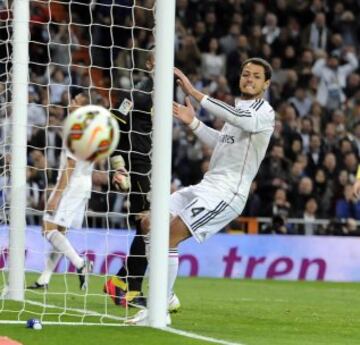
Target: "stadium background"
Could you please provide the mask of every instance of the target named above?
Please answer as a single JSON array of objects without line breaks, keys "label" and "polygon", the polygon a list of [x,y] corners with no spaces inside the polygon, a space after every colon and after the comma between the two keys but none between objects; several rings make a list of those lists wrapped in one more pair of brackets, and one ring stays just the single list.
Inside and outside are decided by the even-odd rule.
[{"label": "stadium background", "polygon": [[[317,94],[324,74],[316,75],[312,69],[322,57],[332,57],[331,64],[345,65],[352,53],[359,58],[359,1],[248,1],[244,0],[194,1],[178,0],[177,5],[176,44],[176,65],[188,73],[198,88],[231,104],[237,95],[238,65],[248,57],[256,55],[270,60],[274,69],[273,82],[267,97],[277,112],[276,130],[269,151],[256,180],[244,215],[250,217],[266,217],[274,220],[256,228],[264,236],[247,236],[227,235],[228,248],[219,258],[225,260],[222,275],[228,277],[250,274],[249,260],[245,266],[244,257],[257,259],[270,258],[256,273],[262,278],[302,279],[300,260],[314,260],[315,247],[339,276],[333,280],[358,280],[358,239],[351,237],[358,235],[359,203],[350,195],[350,186],[354,180],[359,159],[360,137],[360,84],[359,67],[353,64],[350,74],[341,76],[345,81],[341,88],[331,87],[331,99],[326,101]],[[135,23],[130,8],[134,2],[129,0],[99,0],[91,4],[89,0],[71,1],[31,1],[31,84],[29,88],[28,224],[38,225],[40,219],[35,210],[42,210],[44,205],[44,186],[55,181],[57,159],[61,145],[59,134],[62,120],[66,115],[69,98],[80,90],[89,90],[94,101],[110,107],[118,89],[131,87],[132,82],[141,79],[143,73],[136,71],[132,76],[128,69],[145,64],[143,55],[114,46],[149,48],[153,42],[151,31],[153,24],[152,11],[134,9]],[[358,328],[359,312],[358,284],[258,281],[201,278],[195,279],[179,279],[176,287],[185,310],[174,318],[175,326],[189,331],[248,344],[357,344],[360,336]],[[2,325],[1,334],[7,334],[28,344],[57,343],[95,344],[114,341],[114,336],[129,344],[140,343],[146,338],[152,343],[197,344],[195,339],[184,342],[167,334],[155,335],[143,329],[112,330],[96,327],[86,329],[86,338],[82,328],[52,327],[46,326],[40,336],[14,325]],[[174,123],[173,189],[199,181],[202,172],[206,171],[210,152],[188,130]],[[5,91],[8,78],[9,33],[6,26],[11,14],[4,3],[0,2],[0,55],[1,139],[5,134],[8,96]],[[100,171],[106,167],[98,166],[94,178],[94,191],[89,210],[100,212],[126,212],[126,202],[109,191],[108,181]],[[199,118],[215,128],[220,128],[222,124],[198,108]],[[1,183],[6,185],[8,156],[4,155],[1,162]],[[315,264],[310,279],[321,279],[322,266]],[[89,217],[88,224],[92,227],[103,226],[102,218]],[[120,229],[124,225],[120,218],[110,218],[110,227]],[[98,295],[103,283],[93,278],[92,292]],[[288,224],[289,216],[307,221],[301,225]],[[135,3],[149,9],[153,7],[153,1],[142,0]],[[226,231],[242,228],[243,222],[234,222]],[[6,264],[6,251],[0,254],[0,269]],[[63,294],[64,287],[60,280],[52,283]],[[315,238],[306,235],[339,235],[347,238],[319,236]],[[34,316],[19,307],[25,319]],[[179,90],[174,90],[176,97],[180,102],[183,96]],[[312,224],[313,219],[326,219],[322,224]],[[208,252],[214,259],[216,251],[213,246]],[[0,240],[6,241],[7,234],[2,230]],[[105,28],[113,19],[117,27]],[[2,202],[7,200],[4,188],[1,192]],[[301,236],[268,236],[275,233]],[[289,256],[296,265],[287,266]],[[234,245],[235,236],[243,246]],[[266,250],[272,250],[273,256],[266,255]],[[7,318],[6,313],[2,312],[0,319]],[[218,245],[220,241],[213,241],[210,246]],[[254,240],[259,245],[253,250]]]},{"label": "stadium background", "polygon": [[[360,220],[360,203],[351,196],[350,186],[354,180],[359,159],[360,141],[360,79],[358,63],[359,45],[359,17],[360,5],[358,1],[204,1],[178,0],[176,7],[176,30],[175,65],[184,70],[199,89],[231,104],[238,95],[238,67],[247,57],[260,56],[270,61],[274,70],[271,86],[266,96],[276,111],[276,128],[269,150],[255,181],[243,216],[273,218],[272,222],[257,228],[259,232],[288,234],[359,235],[359,229],[354,220]],[[120,47],[147,49],[153,42],[151,31],[153,24],[152,11],[135,8],[133,21],[130,0],[116,0],[111,8],[110,1],[100,0],[91,8],[88,0],[74,2],[31,2],[31,21],[30,63],[31,76],[29,90],[28,164],[29,208],[41,210],[44,204],[44,185],[54,183],[57,174],[55,168],[61,145],[59,126],[66,115],[69,98],[81,90],[90,91],[93,100],[111,107],[119,89],[128,88],[143,76],[141,72],[130,73],[130,69],[144,67],[144,54],[137,50],[133,52]],[[173,189],[198,182],[207,168],[211,152],[187,129],[175,123],[173,145]],[[108,181],[102,174],[95,174],[93,195],[88,210],[99,212],[126,212],[126,203],[109,191]],[[0,74],[6,83],[8,37],[5,25],[8,12],[3,9],[1,24]],[[286,225],[288,217],[302,219],[310,222],[315,219],[332,219],[328,225]],[[202,109],[198,109],[198,115],[206,124],[219,129],[223,124]],[[335,79],[327,76],[326,66],[333,66],[337,74]],[[152,9],[153,1],[138,1],[137,5]],[[183,101],[181,90],[175,89],[176,100]],[[28,222],[34,224],[40,222],[37,217],[29,216]],[[238,221],[228,227],[234,229],[243,227]],[[101,226],[98,220],[89,222],[90,226]],[[111,28],[104,26],[113,20],[114,24]],[[2,118],[6,122],[3,105]]]}]

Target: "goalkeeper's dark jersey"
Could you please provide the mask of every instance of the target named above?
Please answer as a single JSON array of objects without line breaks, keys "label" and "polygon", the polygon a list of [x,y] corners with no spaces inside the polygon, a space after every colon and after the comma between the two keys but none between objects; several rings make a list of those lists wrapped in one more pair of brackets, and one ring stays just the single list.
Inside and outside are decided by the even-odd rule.
[{"label": "goalkeeper's dark jersey", "polygon": [[[153,82],[152,78],[149,77],[136,84],[134,90],[127,92],[122,92],[119,98],[119,103],[116,110],[112,111],[118,119],[121,132],[119,144],[116,151],[122,154],[126,162],[127,167],[129,171],[145,173],[150,171],[151,167],[151,158],[152,140],[151,136],[152,126],[152,100]],[[128,107],[132,102],[132,110],[129,111]]]},{"label": "goalkeeper's dark jersey", "polygon": [[[136,83],[134,90],[122,93],[119,98],[119,103],[115,110],[112,111],[118,120],[120,129],[120,139],[119,144],[113,155],[120,154],[124,157],[126,167],[130,174],[131,186],[129,197],[130,205],[130,213],[134,215],[150,208],[148,195],[151,186],[150,175],[151,170],[152,130],[152,100],[153,82],[152,78],[148,77],[137,84]],[[132,110],[128,110],[132,106]]]}]

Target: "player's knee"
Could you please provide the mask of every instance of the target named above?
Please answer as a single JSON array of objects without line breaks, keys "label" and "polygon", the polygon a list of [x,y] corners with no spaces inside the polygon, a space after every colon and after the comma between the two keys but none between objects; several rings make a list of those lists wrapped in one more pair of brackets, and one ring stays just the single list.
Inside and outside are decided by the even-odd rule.
[{"label": "player's knee", "polygon": [[42,236],[47,237],[47,236],[51,231],[56,230],[61,231],[59,232],[64,232],[65,230],[65,228],[57,225],[51,222],[47,221],[44,220],[42,226]]},{"label": "player's knee", "polygon": [[179,217],[176,217],[172,219],[170,226],[169,243],[169,247],[172,248],[177,247],[178,244],[188,238],[192,236],[186,225]]}]

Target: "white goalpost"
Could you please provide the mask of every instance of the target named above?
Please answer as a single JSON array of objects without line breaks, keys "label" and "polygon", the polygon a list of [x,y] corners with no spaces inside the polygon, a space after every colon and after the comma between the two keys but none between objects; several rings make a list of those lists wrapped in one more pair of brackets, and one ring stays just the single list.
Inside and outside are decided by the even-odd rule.
[{"label": "white goalpost", "polygon": [[11,173],[11,192],[9,253],[9,286],[8,297],[13,300],[22,301],[24,298],[24,284],[25,236],[26,182],[26,138],[27,116],[23,115],[27,113],[28,63],[29,11],[29,0],[14,0],[13,38],[13,68],[12,91],[12,134],[11,153],[12,161],[10,175]]},{"label": "white goalpost", "polygon": [[[132,134],[152,137],[153,147],[147,158],[151,157],[151,222],[149,276],[146,280],[144,292],[149,310],[149,326],[163,329],[166,325],[169,222],[169,201],[171,170],[173,75],[175,17],[175,0],[132,0],[127,3],[75,0],[43,1],[31,0],[6,0],[0,4],[1,9],[8,16],[0,16],[0,137],[0,288],[2,292],[0,303],[0,323],[22,323],[31,318],[39,318],[43,324],[122,325],[139,310],[117,304],[103,290],[107,281],[124,263],[134,237],[133,215],[129,210],[129,191],[117,191],[111,183],[111,168],[109,159],[95,165],[92,190],[82,229],[68,229],[66,236],[78,254],[94,262],[94,269],[89,278],[89,288],[83,291],[79,289],[76,268],[61,254],[55,265],[47,288],[29,289],[44,269],[51,247],[41,232],[42,217],[48,196],[62,170],[59,165],[62,147],[62,124],[72,100],[78,93],[86,94],[91,104],[97,104],[116,110],[122,96],[127,93],[131,99],[139,84],[149,73],[145,64],[146,57],[155,45],[155,65],[153,99],[153,111],[146,114],[152,117],[153,131],[139,134],[130,112],[128,129],[121,128],[120,137],[129,136],[129,149],[120,149],[121,154],[139,153],[132,146]],[[150,178],[150,172],[134,172]]]},{"label": "white goalpost", "polygon": [[172,103],[173,93],[174,32],[175,28],[175,0],[159,0],[157,4],[156,18],[155,59],[156,63],[155,70],[154,116],[153,157],[152,201],[151,214],[150,270],[149,293],[149,322],[152,327],[166,327],[167,294],[168,256],[169,234],[169,217],[163,216],[169,213],[169,197],[171,174]]}]

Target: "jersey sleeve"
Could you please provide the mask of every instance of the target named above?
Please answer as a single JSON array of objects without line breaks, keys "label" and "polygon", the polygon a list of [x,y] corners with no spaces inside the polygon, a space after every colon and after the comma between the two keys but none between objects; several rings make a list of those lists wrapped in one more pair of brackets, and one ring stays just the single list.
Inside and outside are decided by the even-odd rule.
[{"label": "jersey sleeve", "polygon": [[225,103],[207,96],[201,100],[201,105],[208,111],[217,117],[229,123],[246,131],[253,133],[269,130],[273,129],[274,125],[275,113],[271,106],[263,99],[257,100],[248,107],[233,107]]},{"label": "jersey sleeve", "polygon": [[216,130],[210,127],[209,127],[202,122],[201,121],[198,127],[198,128],[193,131],[196,136],[205,144],[211,148],[215,148],[216,144],[217,144],[220,133]]}]

